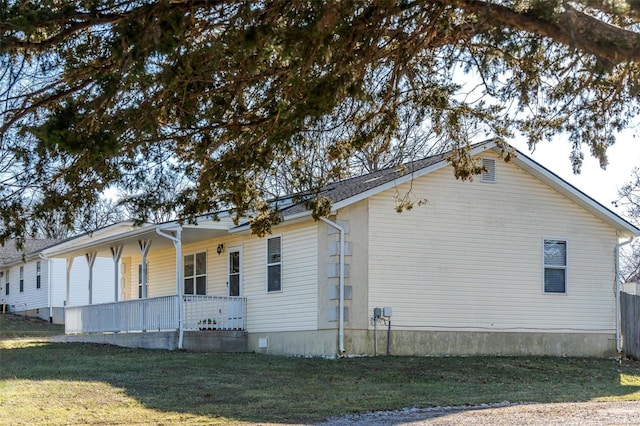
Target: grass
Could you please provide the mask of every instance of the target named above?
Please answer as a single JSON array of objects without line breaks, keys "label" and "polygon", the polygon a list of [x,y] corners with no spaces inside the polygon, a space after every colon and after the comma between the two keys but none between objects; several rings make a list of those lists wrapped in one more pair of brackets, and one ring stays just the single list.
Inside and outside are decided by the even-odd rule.
[{"label": "grass", "polygon": [[255,354],[205,354],[127,349],[100,345],[51,343],[39,338],[0,340],[0,424],[196,424],[283,423],[312,422],[341,414],[408,407],[475,404],[505,401],[516,402],[615,401],[640,399],[640,363],[601,359],[537,357],[385,357],[330,360],[280,357]]},{"label": "grass", "polygon": [[20,337],[38,337],[64,334],[64,325],[54,325],[39,319],[35,319],[17,315],[9,314],[4,315],[0,315],[0,339]]}]

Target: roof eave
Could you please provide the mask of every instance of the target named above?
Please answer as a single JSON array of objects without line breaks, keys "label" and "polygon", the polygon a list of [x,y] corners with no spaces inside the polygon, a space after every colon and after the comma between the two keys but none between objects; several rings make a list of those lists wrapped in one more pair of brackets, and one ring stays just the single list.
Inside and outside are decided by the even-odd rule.
[{"label": "roof eave", "polygon": [[528,168],[530,173],[534,171],[544,178],[544,183],[550,183],[552,187],[563,195],[589,211],[609,225],[622,232],[624,236],[631,236],[635,237],[640,236],[640,229],[636,227],[589,196],[561,178],[520,151],[516,150],[518,155],[512,161],[516,164],[526,169]]}]

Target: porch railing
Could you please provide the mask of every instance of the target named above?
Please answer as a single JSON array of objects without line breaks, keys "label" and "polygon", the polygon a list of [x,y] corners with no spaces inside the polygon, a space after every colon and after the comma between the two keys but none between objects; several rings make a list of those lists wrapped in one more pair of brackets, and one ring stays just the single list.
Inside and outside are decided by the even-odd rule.
[{"label": "porch railing", "polygon": [[65,333],[74,333],[123,332],[174,330],[178,328],[178,295],[153,298],[142,299],[65,308]]},{"label": "porch railing", "polygon": [[[65,332],[70,334],[81,333],[130,332],[174,330],[178,329],[179,303],[179,296],[175,295],[154,298],[140,299],[118,302],[65,308]],[[183,296],[183,329],[188,330],[246,330],[246,299],[241,297],[209,296]]]},{"label": "porch railing", "polygon": [[246,330],[246,299],[242,297],[210,296],[194,296],[188,295],[184,297],[184,330]]}]

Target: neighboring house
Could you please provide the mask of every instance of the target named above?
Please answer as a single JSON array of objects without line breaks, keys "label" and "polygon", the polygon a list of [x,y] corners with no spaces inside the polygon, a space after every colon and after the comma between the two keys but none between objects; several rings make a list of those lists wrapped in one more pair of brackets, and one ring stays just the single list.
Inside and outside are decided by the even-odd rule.
[{"label": "neighboring house", "polygon": [[[122,277],[113,284],[123,299],[118,303],[67,309],[67,332],[84,338],[131,346],[198,348],[197,339],[230,330],[243,330],[247,350],[265,353],[316,356],[355,355],[386,352],[388,335],[391,355],[450,355],[471,354],[607,356],[616,352],[619,330],[615,255],[621,243],[640,235],[640,230],[521,153],[508,163],[500,159],[498,149],[492,141],[474,145],[471,153],[481,159],[487,171],[470,182],[456,180],[444,154],[407,164],[403,171],[388,169],[329,185],[323,193],[334,202],[331,215],[316,222],[301,204],[283,207],[284,222],[263,239],[251,234],[247,225],[237,226],[223,213],[217,221],[204,218],[196,225],[173,223],[137,228],[102,238],[98,236],[45,250],[48,257],[83,256],[86,252],[120,260]],[[428,202],[397,214],[396,202],[406,194]],[[150,342],[154,330],[161,341]],[[112,333],[121,331],[144,331],[148,333]]]},{"label": "neighboring house", "polygon": [[[80,243],[88,238],[104,236],[115,232],[119,233],[131,227],[132,223],[123,223],[98,230],[91,234],[80,235],[63,241],[51,239],[26,239],[22,249],[18,249],[14,241],[8,241],[4,247],[0,247],[0,302],[11,312],[39,318],[58,324],[64,323],[64,309],[67,304],[67,294],[69,295],[69,306],[89,305],[88,273],[89,269],[88,261],[84,255],[69,260],[57,258],[48,258],[44,253],[45,249],[53,249],[57,244]],[[114,282],[114,264],[111,259],[97,258],[93,266],[93,271],[96,278],[96,289],[92,294],[92,303],[114,302],[114,291],[107,286]],[[69,278],[69,292],[67,293],[67,278]],[[71,267],[67,272],[67,265]]]}]

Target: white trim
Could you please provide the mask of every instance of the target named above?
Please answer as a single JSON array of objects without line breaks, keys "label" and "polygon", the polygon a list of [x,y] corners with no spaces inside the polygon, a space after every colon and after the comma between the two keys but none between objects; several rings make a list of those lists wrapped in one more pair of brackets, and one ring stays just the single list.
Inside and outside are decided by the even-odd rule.
[{"label": "white trim", "polygon": [[155,234],[156,227],[152,225],[110,236],[100,240],[90,241],[76,246],[68,244],[53,246],[42,251],[43,254],[48,257],[57,257],[67,253],[79,251],[101,245],[108,245],[114,242],[121,241],[121,240],[140,236],[146,233]]},{"label": "white trim", "polygon": [[556,186],[556,190],[561,189],[562,195],[576,202],[583,207],[618,229],[626,231],[635,236],[640,236],[640,230],[587,195],[562,179],[550,171],[521,152],[516,150],[518,154],[512,162],[528,167],[543,176]]},{"label": "white trim", "polygon": [[[282,234],[278,234],[276,235],[272,235],[265,240],[265,259],[266,263],[265,270],[265,290],[267,294],[278,293],[283,293],[283,241]],[[280,286],[279,290],[269,290],[269,266],[280,265]],[[279,238],[280,242],[280,261],[278,262],[269,263],[269,253],[268,248],[269,240],[276,239],[274,238]]]},{"label": "white trim", "polygon": [[[336,203],[332,205],[332,210],[337,210],[392,188],[443,168],[449,165],[449,162],[444,158],[438,162],[426,167],[414,171],[389,182]],[[470,151],[470,155],[474,156],[488,149],[494,148],[497,145],[492,141],[488,141],[485,143],[476,147]]]},{"label": "white trim", "polygon": [[[206,250],[199,251],[183,253],[182,258],[182,268],[183,272],[182,281],[182,294],[186,296],[193,296],[206,295],[209,293],[208,290],[209,281],[208,276],[208,270],[207,266],[208,258],[208,251]],[[204,252],[205,258],[204,264],[205,268],[205,274],[197,274],[196,264],[197,266],[196,256]],[[193,257],[193,275],[186,275],[186,271],[184,261],[185,257]],[[201,294],[197,293],[197,278],[203,276],[205,277],[205,293]],[[185,293],[185,282],[187,278],[193,278],[193,293]]]},{"label": "white trim", "polygon": [[[542,242],[542,293],[545,295],[569,295],[569,241],[567,238],[543,237]],[[555,265],[546,265],[545,260],[545,241],[555,241],[564,242],[565,246],[565,263],[562,267]],[[564,270],[565,274],[564,273],[565,281],[564,292],[550,292],[546,291],[545,286],[545,271],[547,268],[552,269],[559,269]]]}]

